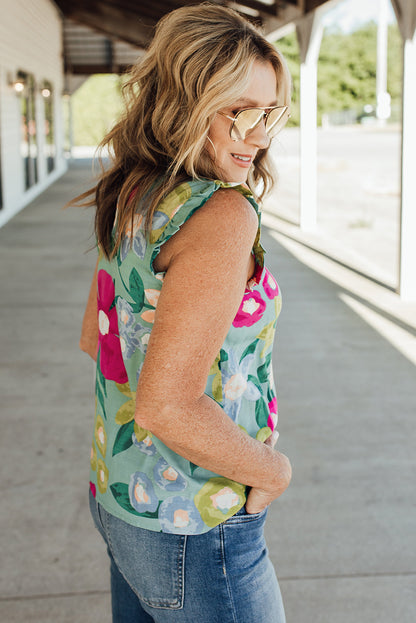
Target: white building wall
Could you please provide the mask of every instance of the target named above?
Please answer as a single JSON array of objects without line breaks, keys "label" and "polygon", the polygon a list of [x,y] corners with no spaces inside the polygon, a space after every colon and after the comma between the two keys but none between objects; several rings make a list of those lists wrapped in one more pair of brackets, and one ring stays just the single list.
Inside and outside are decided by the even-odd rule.
[{"label": "white building wall", "polygon": [[[66,170],[66,161],[63,154],[63,128],[61,103],[63,86],[62,27],[57,7],[49,0],[0,0],[0,143],[3,207],[0,211],[0,226],[20,210]],[[9,84],[9,79],[14,79],[19,70],[33,75],[38,86],[47,79],[53,86],[54,108],[54,130],[56,145],[55,169],[48,175],[44,159],[43,140],[44,116],[43,97],[36,88],[36,108],[38,159],[38,183],[26,191],[24,187],[24,163],[20,151],[21,135],[19,98]]]}]

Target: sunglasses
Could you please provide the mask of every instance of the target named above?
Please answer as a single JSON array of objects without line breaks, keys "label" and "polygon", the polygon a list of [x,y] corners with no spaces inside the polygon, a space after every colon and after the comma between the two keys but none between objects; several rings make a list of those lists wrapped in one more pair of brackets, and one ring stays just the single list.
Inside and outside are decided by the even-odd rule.
[{"label": "sunglasses", "polygon": [[244,141],[249,134],[264,120],[266,133],[271,140],[285,125],[290,116],[289,106],[276,106],[266,108],[260,107],[246,108],[239,111],[232,117],[219,111],[219,114],[232,121],[230,128],[230,136],[233,141]]}]

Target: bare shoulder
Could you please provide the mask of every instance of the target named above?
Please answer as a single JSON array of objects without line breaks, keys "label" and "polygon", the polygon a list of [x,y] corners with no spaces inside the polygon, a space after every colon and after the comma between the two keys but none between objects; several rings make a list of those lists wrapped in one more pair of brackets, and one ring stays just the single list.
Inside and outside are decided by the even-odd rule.
[{"label": "bare shoulder", "polygon": [[252,205],[243,195],[234,189],[218,189],[192,216],[184,225],[174,238],[179,245],[188,243],[190,239],[197,240],[204,246],[208,244],[221,244],[221,240],[226,242],[235,241],[240,241],[251,246],[254,240],[258,226],[258,217]]},{"label": "bare shoulder", "polygon": [[253,207],[247,199],[239,192],[232,188],[217,190],[210,198],[195,214],[193,218],[198,216],[209,219],[227,229],[230,228],[231,231],[235,231],[235,228],[246,228],[249,233],[256,233],[258,225],[258,217]]},{"label": "bare shoulder", "polygon": [[248,200],[240,193],[232,188],[217,190],[189,219],[174,236],[163,245],[159,254],[154,263],[156,269],[160,271],[166,270],[174,257],[186,253],[187,257],[197,253],[199,257],[214,255],[225,257],[229,256],[231,261],[234,256],[249,256],[258,228],[258,218],[255,210]]}]

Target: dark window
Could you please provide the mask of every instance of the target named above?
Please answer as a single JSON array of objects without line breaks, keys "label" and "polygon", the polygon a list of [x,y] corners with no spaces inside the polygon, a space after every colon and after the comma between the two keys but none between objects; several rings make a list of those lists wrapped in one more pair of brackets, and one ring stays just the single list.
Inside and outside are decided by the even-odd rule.
[{"label": "dark window", "polygon": [[45,144],[45,152],[47,173],[49,173],[53,171],[55,167],[55,163],[56,149],[55,145],[54,122],[53,90],[51,82],[44,82],[41,91],[44,103],[44,122]]},{"label": "dark window", "polygon": [[21,130],[22,134],[21,147],[21,153],[24,164],[25,186],[26,190],[38,182],[38,164],[37,162],[38,156],[36,122],[35,97],[35,84],[33,75],[22,72],[19,72],[17,77],[24,82],[25,87],[20,97],[21,107]]}]

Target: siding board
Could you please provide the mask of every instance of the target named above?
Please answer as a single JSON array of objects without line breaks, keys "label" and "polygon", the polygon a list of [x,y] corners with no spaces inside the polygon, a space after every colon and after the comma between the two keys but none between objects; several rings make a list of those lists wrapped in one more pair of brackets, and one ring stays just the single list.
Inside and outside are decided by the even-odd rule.
[{"label": "siding board", "polygon": [[[60,15],[54,3],[49,0],[0,0],[0,112],[0,142],[3,208],[0,212],[0,226],[43,190],[66,169],[66,162],[63,156],[63,130],[61,104],[61,96],[63,88],[62,33],[62,24]],[[20,125],[20,105],[19,98],[9,86],[9,78],[15,77],[18,70],[33,74],[38,85],[45,80],[52,83],[54,89],[55,115],[55,135],[57,139],[56,167],[54,172],[48,176],[45,165],[39,166],[39,182],[25,193],[23,163],[20,153],[21,130]],[[38,125],[37,130],[39,137],[43,127],[41,113],[43,109],[41,95],[37,92],[36,101]],[[38,148],[42,148],[43,143],[42,136],[38,143]],[[39,159],[44,156],[40,152]]]}]

